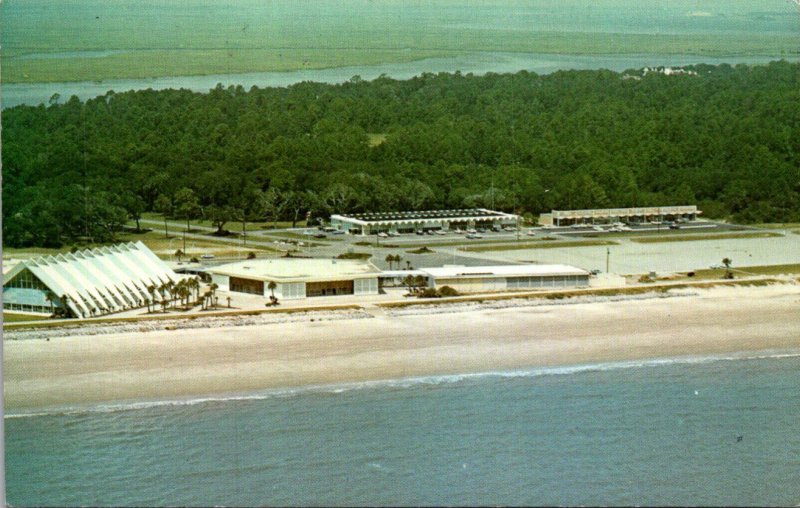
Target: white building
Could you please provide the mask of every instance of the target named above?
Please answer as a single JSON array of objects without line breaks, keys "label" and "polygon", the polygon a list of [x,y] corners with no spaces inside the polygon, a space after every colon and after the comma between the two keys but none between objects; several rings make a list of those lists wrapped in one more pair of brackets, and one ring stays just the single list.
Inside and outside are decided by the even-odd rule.
[{"label": "white building", "polygon": [[145,306],[148,300],[160,301],[161,297],[157,290],[151,293],[149,289],[180,280],[179,276],[141,242],[136,242],[20,261],[3,275],[3,309],[10,311],[50,314],[59,308],[76,317],[90,317]]},{"label": "white building", "polygon": [[[346,295],[371,295],[378,294],[378,276],[382,272],[370,262],[357,260],[292,258],[279,258],[275,259],[253,259],[214,267],[207,270],[220,290],[253,294],[269,297],[274,294],[277,298],[290,299],[323,296]],[[270,283],[274,283],[274,288],[270,289]]]},{"label": "white building", "polygon": [[684,206],[672,206],[600,209],[562,210],[552,210],[551,213],[541,214],[538,222],[543,225],[549,225],[560,226],[576,224],[599,224],[619,221],[629,223],[636,223],[654,220],[675,220],[682,219],[692,221],[701,213],[694,204]]},{"label": "white building", "polygon": [[381,232],[413,233],[418,230],[422,231],[477,228],[491,229],[496,227],[517,226],[520,218],[518,215],[480,208],[458,209],[396,212],[382,212],[340,215],[335,214],[330,216],[330,225],[336,229],[363,235],[374,234]]},{"label": "white building", "polygon": [[461,266],[447,265],[436,268],[422,268],[417,271],[427,274],[429,287],[438,288],[448,286],[462,293],[474,293],[512,290],[584,287],[589,285],[589,272],[575,267],[564,265],[541,265],[528,264],[524,265],[478,266]]}]

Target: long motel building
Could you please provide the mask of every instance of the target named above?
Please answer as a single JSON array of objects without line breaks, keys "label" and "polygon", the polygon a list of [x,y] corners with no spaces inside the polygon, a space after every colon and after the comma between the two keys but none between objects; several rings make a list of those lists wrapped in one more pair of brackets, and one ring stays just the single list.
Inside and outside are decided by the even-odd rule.
[{"label": "long motel building", "polygon": [[702,212],[692,205],[684,206],[643,207],[631,208],[592,209],[572,210],[553,210],[549,213],[541,214],[539,220],[540,224],[548,226],[568,226],[578,224],[603,224],[615,222],[634,223],[642,223],[652,221],[668,221],[683,220],[694,221]]},{"label": "long motel building", "polygon": [[584,287],[589,285],[590,272],[582,269],[565,265],[549,265],[527,264],[526,265],[466,266],[446,265],[442,267],[419,269],[428,278],[428,287],[437,288],[448,286],[462,293],[471,293],[537,289],[560,289]]},{"label": "long motel building", "polygon": [[20,261],[3,275],[3,308],[8,311],[37,314],[52,314],[57,307],[76,317],[85,318],[143,307],[150,301],[159,302],[162,297],[159,291],[149,291],[162,285],[181,280],[179,276],[141,242],[136,242],[85,250],[72,253],[41,257]]},{"label": "long motel building", "polygon": [[418,231],[428,231],[479,228],[488,229],[518,225],[521,216],[508,213],[481,208],[462,209],[365,213],[357,214],[333,214],[330,218],[331,227],[353,234],[368,235],[384,232],[411,233]]}]

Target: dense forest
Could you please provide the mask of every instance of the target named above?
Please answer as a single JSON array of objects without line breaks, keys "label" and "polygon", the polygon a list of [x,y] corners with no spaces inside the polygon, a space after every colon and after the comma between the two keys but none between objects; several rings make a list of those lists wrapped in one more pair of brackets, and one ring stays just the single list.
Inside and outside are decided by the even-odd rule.
[{"label": "dense forest", "polygon": [[340,85],[301,83],[285,88],[218,87],[205,94],[184,90],[112,92],[85,102],[53,96],[49,105],[13,107],[2,112],[3,240],[7,246],[57,246],[82,239],[107,240],[128,220],[150,210],[186,220],[204,217],[222,230],[232,221],[302,220],[308,211],[315,218],[338,212],[379,211],[483,206],[535,214],[553,209],[682,204],[697,204],[707,215],[745,222],[800,221],[800,63],[774,62],[765,66],[691,66],[695,74],[667,75],[655,72],[565,71],[543,76],[527,72],[488,75],[426,74],[402,82],[384,76],[369,82],[356,77]]}]

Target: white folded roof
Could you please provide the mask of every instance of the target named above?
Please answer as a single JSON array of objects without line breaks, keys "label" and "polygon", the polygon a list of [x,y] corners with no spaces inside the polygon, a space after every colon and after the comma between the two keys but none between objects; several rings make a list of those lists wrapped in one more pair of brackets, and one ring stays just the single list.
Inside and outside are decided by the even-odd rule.
[{"label": "white folded roof", "polygon": [[[141,242],[136,242],[92,249],[72,253],[40,257],[20,262],[4,275],[4,285],[26,268],[54,293],[56,297],[68,296],[67,305],[76,315],[84,317],[143,306],[146,299],[151,297],[147,287],[178,281],[180,277]],[[154,292],[153,296],[156,300],[160,296]]]}]

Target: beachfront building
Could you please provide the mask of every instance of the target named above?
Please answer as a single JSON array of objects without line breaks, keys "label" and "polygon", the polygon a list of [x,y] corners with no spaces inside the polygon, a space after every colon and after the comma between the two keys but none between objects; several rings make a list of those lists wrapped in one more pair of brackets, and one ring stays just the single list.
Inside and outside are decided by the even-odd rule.
[{"label": "beachfront building", "polygon": [[528,264],[524,265],[478,266],[463,266],[447,265],[435,268],[422,268],[418,270],[427,276],[429,287],[436,288],[448,286],[461,293],[472,293],[517,290],[571,288],[588,286],[590,273],[585,270],[567,265],[549,265]]},{"label": "beachfront building", "polygon": [[161,300],[160,287],[179,281],[179,276],[141,242],[135,242],[19,261],[3,275],[3,310],[39,314],[54,314],[58,310],[63,314],[82,318],[96,316],[146,306],[148,301],[156,302]]},{"label": "beachfront building", "polygon": [[336,259],[278,258],[276,259],[254,259],[212,267],[207,271],[220,290],[258,295],[266,297],[273,296],[284,299],[295,299],[311,297],[346,295],[378,295],[378,277],[381,271],[369,261]]},{"label": "beachfront building", "polygon": [[420,230],[425,232],[440,230],[481,228],[488,229],[517,226],[520,218],[518,215],[480,208],[469,209],[432,210],[424,211],[382,212],[340,215],[336,214],[330,216],[330,226],[339,230],[355,234],[368,235],[382,232],[413,233]]},{"label": "beachfront building", "polygon": [[605,224],[617,222],[630,223],[643,223],[653,221],[674,221],[679,220],[694,221],[701,212],[693,205],[681,206],[646,207],[630,208],[595,209],[575,210],[553,210],[549,213],[540,214],[539,223],[546,226],[568,226],[576,224]]}]

